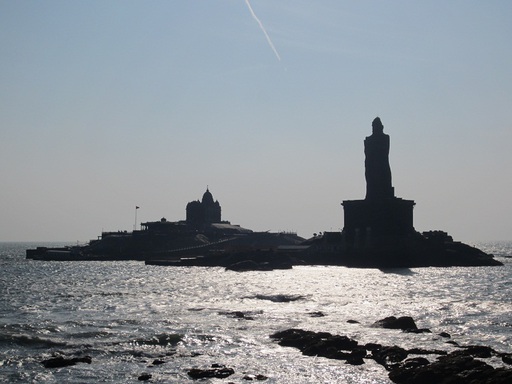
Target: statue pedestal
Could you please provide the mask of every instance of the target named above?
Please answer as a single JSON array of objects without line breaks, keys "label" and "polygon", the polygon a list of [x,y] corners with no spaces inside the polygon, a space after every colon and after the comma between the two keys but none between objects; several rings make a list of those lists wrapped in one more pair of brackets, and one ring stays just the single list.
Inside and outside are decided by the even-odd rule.
[{"label": "statue pedestal", "polygon": [[363,247],[366,248],[380,242],[379,239],[402,238],[415,233],[413,225],[413,208],[416,203],[412,200],[406,200],[394,197],[383,199],[349,200],[343,201],[344,213],[344,219],[343,240],[346,246],[350,249]]}]

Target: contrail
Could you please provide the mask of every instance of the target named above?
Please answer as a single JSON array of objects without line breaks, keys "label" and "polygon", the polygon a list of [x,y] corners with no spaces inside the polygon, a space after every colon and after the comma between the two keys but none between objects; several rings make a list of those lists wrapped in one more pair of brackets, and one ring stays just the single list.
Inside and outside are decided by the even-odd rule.
[{"label": "contrail", "polygon": [[258,24],[260,28],[263,32],[266,38],[268,43],[279,61],[281,61],[281,58],[269,36],[262,23],[259,19],[254,12],[250,3],[249,0],[244,0],[247,5],[251,14],[254,19]]}]

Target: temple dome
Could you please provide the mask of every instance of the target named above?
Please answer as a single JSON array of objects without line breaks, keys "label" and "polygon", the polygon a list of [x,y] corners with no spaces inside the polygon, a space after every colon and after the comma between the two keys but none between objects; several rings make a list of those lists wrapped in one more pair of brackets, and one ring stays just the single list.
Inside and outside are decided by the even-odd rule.
[{"label": "temple dome", "polygon": [[206,191],[203,195],[202,200],[203,205],[204,204],[213,204],[214,202],[212,194],[209,192],[208,187]]},{"label": "temple dome", "polygon": [[201,202],[198,200],[188,203],[186,209],[187,216],[186,219],[186,223],[196,227],[200,227],[204,225],[208,225],[212,223],[221,223],[221,208],[219,202],[214,200],[212,195],[207,188],[206,192],[203,195]]}]

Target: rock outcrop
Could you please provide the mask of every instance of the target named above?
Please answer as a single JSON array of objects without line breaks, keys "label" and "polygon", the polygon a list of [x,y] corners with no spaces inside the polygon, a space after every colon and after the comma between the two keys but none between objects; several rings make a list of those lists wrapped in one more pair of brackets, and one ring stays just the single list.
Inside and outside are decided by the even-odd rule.
[{"label": "rock outcrop", "polygon": [[[449,353],[442,350],[427,350],[416,348],[408,350],[396,345],[389,346],[373,343],[362,345],[355,340],[343,335],[335,335],[325,332],[316,332],[299,329],[288,329],[274,333],[270,337],[276,340],[282,346],[297,348],[305,355],[323,357],[332,359],[343,360],[348,364],[359,365],[364,364],[364,359],[371,359],[384,367],[389,373],[389,378],[394,382],[400,384],[421,384],[440,383],[453,384],[508,383],[512,382],[512,369],[501,367],[495,367],[481,360],[487,358],[496,357],[501,358],[504,364],[508,364],[512,362],[511,354],[500,353],[487,346],[466,346]],[[412,318],[386,318],[376,323],[396,329],[401,329],[406,331],[415,324]],[[439,355],[433,362],[420,355]]]}]

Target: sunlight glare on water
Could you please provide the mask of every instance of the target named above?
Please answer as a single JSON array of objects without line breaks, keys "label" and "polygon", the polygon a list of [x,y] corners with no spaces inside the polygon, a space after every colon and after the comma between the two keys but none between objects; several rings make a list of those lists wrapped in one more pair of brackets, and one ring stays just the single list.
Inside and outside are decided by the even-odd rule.
[{"label": "sunlight glare on water", "polygon": [[[448,332],[458,343],[488,345],[502,352],[512,352],[511,295],[511,261],[504,258],[505,267],[452,268],[429,268],[385,270],[314,266],[295,267],[291,270],[239,273],[216,268],[146,266],[139,262],[38,262],[24,259],[25,244],[2,244],[1,253],[0,362],[6,382],[119,382],[135,380],[142,372],[151,372],[153,382],[191,382],[186,371],[193,367],[206,368],[216,363],[232,367],[236,374],[225,380],[238,382],[246,375],[264,374],[268,383],[305,382],[388,383],[387,372],[370,359],[363,366],[351,366],[341,361],[304,356],[297,349],[281,347],[268,337],[275,332],[290,327],[350,336],[362,343],[370,342],[400,346],[452,350],[437,333]],[[391,315],[413,317],[419,327],[432,329],[432,334],[411,334],[371,327],[375,321]],[[39,362],[58,352],[69,355],[90,355],[93,363],[51,370],[45,369]],[[152,366],[154,359],[161,359],[165,364]],[[243,312],[243,317],[232,316],[235,311]]]}]

